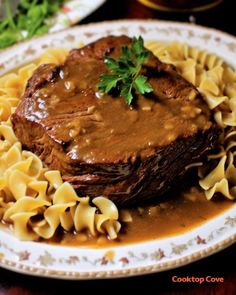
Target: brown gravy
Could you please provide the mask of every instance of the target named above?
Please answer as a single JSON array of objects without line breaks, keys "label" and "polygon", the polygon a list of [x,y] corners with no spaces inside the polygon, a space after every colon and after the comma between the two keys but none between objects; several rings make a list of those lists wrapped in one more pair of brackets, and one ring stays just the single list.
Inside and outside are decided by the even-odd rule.
[{"label": "brown gravy", "polygon": [[97,237],[92,237],[85,234],[72,234],[74,233],[59,234],[49,242],[65,246],[76,246],[103,247],[118,246],[151,240],[159,239],[183,233],[202,224],[212,218],[218,215],[229,208],[235,203],[221,197],[215,199],[211,201],[206,200],[204,193],[199,187],[193,187],[184,193],[180,193],[174,196],[170,196],[166,201],[163,201],[153,207],[146,207],[131,209],[131,213],[133,218],[132,222],[124,226],[117,240],[112,241],[108,240],[103,236]]},{"label": "brown gravy", "polygon": [[[131,108],[119,97],[114,97],[105,94],[101,96],[96,86],[100,80],[100,75],[107,71],[103,61],[91,62],[87,61],[78,66],[71,62],[67,62],[60,67],[59,78],[53,83],[49,83],[34,93],[35,103],[30,106],[29,120],[45,122],[49,118],[54,118],[53,123],[47,131],[50,137],[59,143],[65,143],[67,155],[71,160],[93,163],[113,163],[117,161],[125,161],[133,155],[147,156],[153,154],[158,146],[162,147],[171,143],[177,138],[190,136],[198,130],[208,129],[210,124],[207,108],[200,98],[191,99],[160,99],[161,96],[153,82],[154,93],[159,99],[152,99],[139,95],[135,106]],[[61,126],[59,119],[69,116],[68,123],[63,119]],[[44,74],[48,70],[40,69],[38,75]],[[197,95],[193,89],[188,95]],[[175,79],[170,72],[170,79]]]}]

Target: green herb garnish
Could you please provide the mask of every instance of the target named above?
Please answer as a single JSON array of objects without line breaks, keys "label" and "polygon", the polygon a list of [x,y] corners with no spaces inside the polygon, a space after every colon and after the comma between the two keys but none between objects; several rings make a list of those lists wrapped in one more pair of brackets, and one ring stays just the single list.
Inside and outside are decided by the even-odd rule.
[{"label": "green herb garnish", "polygon": [[61,6],[65,0],[56,0],[52,1],[48,0],[21,0],[18,5],[17,12],[14,17],[11,12],[9,0],[5,0],[5,4],[6,18],[0,22],[0,49],[5,48],[18,42],[23,40],[28,39],[36,35],[41,35],[49,31],[49,22],[48,18],[58,11]]},{"label": "green herb garnish", "polygon": [[132,91],[143,94],[153,92],[152,86],[147,82],[147,77],[140,74],[144,62],[148,60],[149,56],[149,52],[145,49],[143,40],[141,36],[138,38],[134,37],[131,47],[125,46],[121,47],[121,53],[120,58],[116,59],[109,57],[104,57],[104,62],[111,73],[103,74],[100,76],[101,80],[98,86],[99,90],[104,93],[109,93],[113,89],[118,90],[120,95],[123,97],[129,106],[132,102],[134,97]]}]

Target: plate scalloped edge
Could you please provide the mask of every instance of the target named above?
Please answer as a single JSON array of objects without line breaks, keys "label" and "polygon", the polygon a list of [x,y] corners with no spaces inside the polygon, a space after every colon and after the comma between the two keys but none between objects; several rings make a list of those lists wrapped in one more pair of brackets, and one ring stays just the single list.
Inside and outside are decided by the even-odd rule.
[{"label": "plate scalloped edge", "polygon": [[[184,234],[168,238],[125,246],[101,249],[55,246],[42,243],[18,241],[9,231],[0,230],[0,265],[5,268],[26,274],[68,279],[82,279],[101,278],[120,277],[157,272],[181,266],[212,254],[236,242],[236,204],[219,216]],[[197,26],[170,22],[148,21],[113,21],[79,26],[57,33],[38,38],[19,44],[0,53],[0,75],[13,68],[35,59],[46,47],[63,47],[70,48],[75,47],[82,43],[88,43],[102,36],[110,34],[126,34],[131,36],[141,34],[145,40],[152,39],[157,39],[162,41],[175,40],[188,43],[215,53],[224,58],[236,68],[236,38],[215,30]]]}]

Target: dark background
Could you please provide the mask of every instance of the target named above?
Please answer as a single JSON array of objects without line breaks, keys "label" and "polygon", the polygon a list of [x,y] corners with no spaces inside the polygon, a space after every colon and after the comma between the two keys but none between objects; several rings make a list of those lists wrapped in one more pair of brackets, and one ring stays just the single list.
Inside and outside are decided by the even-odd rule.
[{"label": "dark background", "polygon": [[[231,295],[236,294],[236,244],[217,254],[180,268],[168,271],[150,275],[120,279],[81,281],[67,281],[41,278],[26,276],[0,269],[0,295],[41,295],[80,294],[84,292],[87,294],[99,294],[106,291],[108,295],[116,293],[121,294],[130,292],[135,293],[136,291],[155,294],[170,294],[175,295],[180,294],[203,295],[207,294],[212,295]],[[194,21],[198,24],[219,29],[227,32],[236,35],[236,2],[233,0],[226,0],[217,7],[207,11],[192,14],[188,13],[182,14],[157,12],[142,5],[135,0],[107,0],[104,5],[91,15],[82,21],[83,24],[107,20],[112,20],[128,18],[131,19],[146,19],[151,18],[165,20],[172,20],[184,22]],[[187,277],[204,277],[209,275],[215,277],[224,277],[224,283],[205,283],[201,285],[194,283],[172,283],[172,276]]]},{"label": "dark background", "polygon": [[102,21],[107,20],[122,19],[126,18],[131,19],[146,19],[151,18],[165,20],[171,20],[185,22],[189,22],[192,17],[196,19],[196,23],[204,26],[216,28],[220,30],[225,31],[233,35],[236,35],[236,0],[224,0],[221,4],[214,8],[206,11],[195,13],[167,13],[156,11],[145,6],[140,3],[136,0],[107,0],[105,4],[99,9],[91,15],[82,21],[81,23],[85,23]]}]

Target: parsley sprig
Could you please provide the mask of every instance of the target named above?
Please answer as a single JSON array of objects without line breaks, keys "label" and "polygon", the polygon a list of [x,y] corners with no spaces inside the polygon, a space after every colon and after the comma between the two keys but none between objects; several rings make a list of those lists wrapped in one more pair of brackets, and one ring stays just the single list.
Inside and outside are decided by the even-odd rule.
[{"label": "parsley sprig", "polygon": [[5,0],[5,6],[6,16],[4,20],[0,22],[0,49],[2,49],[12,45],[20,41],[31,38],[35,35],[39,35],[49,32],[49,27],[48,18],[58,11],[61,6],[65,0],[56,0],[52,1],[48,0],[21,0],[18,5],[16,15],[13,16],[11,11],[10,4],[9,0]]},{"label": "parsley sprig", "polygon": [[149,52],[145,49],[143,40],[141,36],[138,38],[134,37],[132,42],[131,47],[125,46],[121,47],[121,54],[119,58],[115,59],[111,57],[105,57],[104,62],[110,71],[110,73],[100,75],[101,80],[98,85],[99,90],[104,93],[109,93],[113,89],[117,89],[119,93],[125,100],[128,105],[131,105],[134,97],[132,92],[135,91],[142,94],[149,93],[153,91],[152,87],[147,81],[147,77],[140,74],[144,62],[148,60],[149,56]]}]

